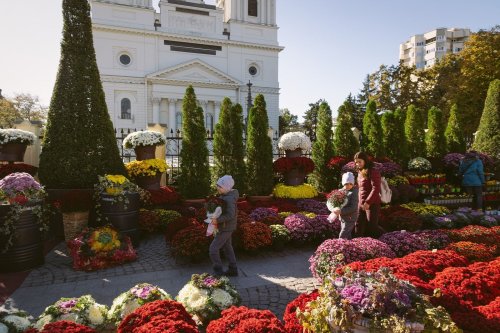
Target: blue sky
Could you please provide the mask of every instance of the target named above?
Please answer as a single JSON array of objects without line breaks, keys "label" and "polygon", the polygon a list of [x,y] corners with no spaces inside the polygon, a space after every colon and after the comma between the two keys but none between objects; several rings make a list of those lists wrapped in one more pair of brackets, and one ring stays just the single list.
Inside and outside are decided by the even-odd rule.
[{"label": "blue sky", "polygon": [[[365,75],[376,70],[380,64],[394,64],[398,63],[399,45],[412,35],[429,31],[439,27],[464,27],[476,31],[482,28],[488,29],[500,22],[500,0],[431,0],[409,1],[383,0],[277,0],[277,21],[279,28],[279,43],[286,48],[280,55],[279,77],[281,89],[280,107],[289,109],[301,118],[310,103],[324,97],[335,111],[350,92],[357,95]],[[0,55],[0,86],[4,95],[11,96],[16,92],[24,92],[38,95],[43,104],[49,104],[59,61],[59,47],[62,29],[61,0],[34,0],[12,1],[0,0],[0,20],[1,42]],[[216,2],[207,0],[207,4]]]}]

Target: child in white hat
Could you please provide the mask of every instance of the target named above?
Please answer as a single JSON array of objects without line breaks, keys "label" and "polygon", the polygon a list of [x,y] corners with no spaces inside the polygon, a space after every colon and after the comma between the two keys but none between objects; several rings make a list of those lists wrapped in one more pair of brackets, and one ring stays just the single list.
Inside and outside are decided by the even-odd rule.
[{"label": "child in white hat", "polygon": [[342,175],[342,180],[343,190],[347,192],[347,197],[343,204],[339,207],[335,208],[334,213],[339,217],[341,224],[341,230],[338,238],[348,239],[352,239],[352,232],[355,226],[355,224],[358,218],[358,188],[354,186],[355,182],[354,176],[352,172],[347,172]]}]

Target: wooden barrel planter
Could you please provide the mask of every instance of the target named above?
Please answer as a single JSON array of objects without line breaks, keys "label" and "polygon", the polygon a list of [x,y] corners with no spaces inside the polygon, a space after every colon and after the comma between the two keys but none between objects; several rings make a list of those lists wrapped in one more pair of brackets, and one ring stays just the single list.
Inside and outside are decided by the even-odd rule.
[{"label": "wooden barrel planter", "polygon": [[[43,247],[41,234],[37,221],[38,217],[33,212],[31,208],[23,210],[15,224],[13,244],[6,253],[0,253],[0,272],[15,272],[29,270],[44,264]],[[0,211],[0,223],[4,223],[6,217],[10,210],[10,206],[1,206]]]},{"label": "wooden barrel planter", "polygon": [[120,232],[130,237],[134,245],[138,245],[140,238],[139,220],[140,198],[139,193],[125,194],[129,201],[127,205],[121,202],[115,202],[116,197],[105,194],[101,194],[100,205],[100,211],[103,217]]},{"label": "wooden barrel planter", "polygon": [[162,173],[158,173],[154,176],[143,176],[137,177],[134,179],[137,185],[142,188],[146,190],[160,190],[160,185]]},{"label": "wooden barrel planter", "polygon": [[154,159],[155,157],[156,146],[152,145],[148,146],[139,146],[135,148],[134,149],[136,156],[136,160],[141,160]]},{"label": "wooden barrel planter", "polygon": [[285,184],[289,186],[296,186],[301,185],[304,183],[305,175],[304,171],[303,171],[299,169],[295,168],[291,170],[284,174],[285,178]]},{"label": "wooden barrel planter", "polygon": [[301,148],[298,148],[294,150],[285,150],[285,153],[286,157],[290,158],[293,157],[300,157],[302,155],[302,151]]},{"label": "wooden barrel planter", "polygon": [[21,162],[24,160],[24,156],[27,146],[27,144],[14,143],[8,143],[0,145],[0,160],[2,161],[17,162]]}]

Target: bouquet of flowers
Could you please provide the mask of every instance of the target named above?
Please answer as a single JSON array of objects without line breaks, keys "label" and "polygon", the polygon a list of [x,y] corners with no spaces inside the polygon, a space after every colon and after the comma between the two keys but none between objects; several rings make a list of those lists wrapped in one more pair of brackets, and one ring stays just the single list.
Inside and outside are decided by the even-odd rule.
[{"label": "bouquet of flowers", "polygon": [[136,260],[137,256],[129,237],[121,234],[116,230],[110,226],[106,226],[95,229],[88,229],[84,231],[74,239],[67,242],[73,261],[73,269],[80,270],[90,271],[109,267]]},{"label": "bouquet of flowers", "polygon": [[168,166],[165,160],[159,159],[146,159],[148,160],[134,161],[124,164],[129,176],[133,178],[147,176],[154,176],[158,173],[163,173],[167,170]]},{"label": "bouquet of flowers", "polygon": [[431,170],[432,166],[429,160],[426,159],[422,157],[418,157],[409,161],[408,165],[408,169],[410,170],[417,171],[427,171]]},{"label": "bouquet of flowers", "polygon": [[303,151],[309,151],[311,148],[311,142],[308,136],[301,132],[290,132],[285,134],[279,139],[278,146],[280,150],[294,150],[299,148]]},{"label": "bouquet of flowers", "polygon": [[17,129],[0,129],[0,145],[11,143],[16,143],[29,145],[33,144],[36,137],[33,133]]},{"label": "bouquet of flowers", "polygon": [[12,312],[8,312],[0,311],[0,333],[22,333],[26,330],[31,326],[31,317],[26,313],[22,311]]},{"label": "bouquet of flowers", "polygon": [[78,298],[62,298],[52,305],[48,306],[40,316],[35,325],[36,329],[41,330],[49,323],[63,320],[85,325],[95,328],[100,327],[104,324],[108,310],[106,306],[99,304],[89,295],[85,295]]},{"label": "bouquet of flowers", "polygon": [[32,328],[23,333],[98,333],[95,329],[84,325],[64,320],[60,320],[62,321],[52,322],[45,325],[43,329],[39,330]]},{"label": "bouquet of flowers", "polygon": [[206,231],[206,236],[216,235],[218,231],[217,225],[213,223],[213,219],[217,219],[222,213],[224,202],[223,200],[217,197],[211,197],[206,200],[205,204],[206,214],[206,219],[203,221],[208,224],[207,233]]},{"label": "bouquet of flowers", "polygon": [[408,282],[397,279],[388,269],[382,268],[374,273],[345,271],[343,275],[335,274],[327,279],[319,292],[319,297],[308,304],[308,308],[304,311],[297,310],[297,315],[305,330],[317,332],[350,331],[356,327],[368,328],[376,330],[388,330],[392,332],[419,332],[425,329],[433,330],[438,328],[446,332],[461,332],[443,308],[435,308],[426,297],[418,293],[417,289]]},{"label": "bouquet of flowers", "polygon": [[234,305],[238,305],[242,300],[235,288],[229,283],[229,279],[226,277],[217,278],[206,273],[202,274],[193,274],[190,281],[180,290],[176,299],[185,306],[186,310],[192,315],[196,322],[199,322],[205,325],[212,320],[219,318],[222,311]]},{"label": "bouquet of flowers", "polygon": [[264,333],[285,333],[286,331],[277,317],[269,310],[262,310],[250,309],[244,306],[238,307],[234,306],[230,308],[222,311],[222,318],[210,322],[205,333],[234,333],[241,332]]},{"label": "bouquet of flowers", "polygon": [[331,213],[328,219],[332,222],[339,217],[336,215],[338,214],[334,213],[334,212],[336,208],[340,209],[340,206],[343,205],[347,198],[347,192],[343,189],[337,189],[339,190],[334,190],[327,195],[327,202],[326,204],[328,208]]},{"label": "bouquet of flowers", "polygon": [[121,294],[116,298],[115,298],[109,311],[107,317],[110,321],[117,325],[128,315],[144,304],[159,300],[171,300],[170,295],[157,286],[146,283],[142,283],[136,285],[129,290]]},{"label": "bouquet of flowers", "polygon": [[171,332],[194,333],[199,333],[195,323],[182,304],[172,300],[158,300],[146,304],[140,307],[124,318],[118,327],[117,333],[145,332],[154,333]]},{"label": "bouquet of flowers", "polygon": [[133,148],[140,146],[153,146],[165,144],[167,138],[162,134],[158,132],[152,131],[137,131],[127,135],[123,141],[123,147],[128,149]]}]

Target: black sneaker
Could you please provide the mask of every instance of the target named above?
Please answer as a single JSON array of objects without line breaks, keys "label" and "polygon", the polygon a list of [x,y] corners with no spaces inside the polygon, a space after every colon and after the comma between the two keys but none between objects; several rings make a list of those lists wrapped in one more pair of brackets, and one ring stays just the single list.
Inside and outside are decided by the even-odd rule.
[{"label": "black sneaker", "polygon": [[225,276],[235,277],[238,276],[238,269],[233,267],[229,267],[228,270],[227,269],[224,273]]},{"label": "black sneaker", "polygon": [[217,267],[218,268],[214,268],[213,271],[212,275],[214,275],[216,277],[224,276],[225,274],[225,273],[222,269]]}]

